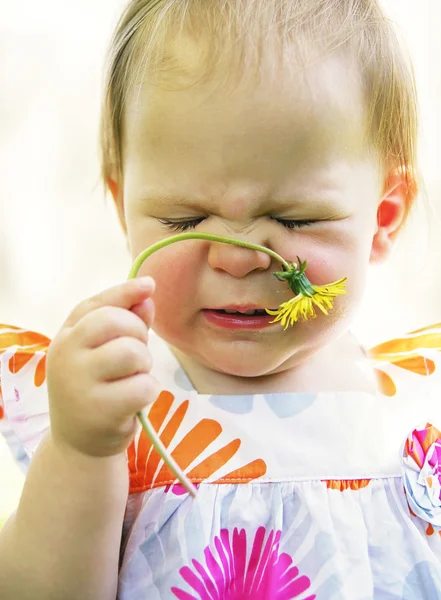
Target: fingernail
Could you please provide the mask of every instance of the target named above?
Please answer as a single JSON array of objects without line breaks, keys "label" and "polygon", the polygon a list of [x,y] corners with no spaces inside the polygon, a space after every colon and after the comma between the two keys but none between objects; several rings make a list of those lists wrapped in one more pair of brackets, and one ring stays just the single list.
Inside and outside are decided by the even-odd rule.
[{"label": "fingernail", "polygon": [[146,323],[149,328],[151,328],[154,320],[155,312],[155,306],[154,302],[152,298],[147,298],[144,302],[144,308],[146,309],[147,313],[147,318]]},{"label": "fingernail", "polygon": [[155,288],[156,284],[154,279],[150,276],[144,276],[139,278],[139,281],[142,288],[155,290]]}]

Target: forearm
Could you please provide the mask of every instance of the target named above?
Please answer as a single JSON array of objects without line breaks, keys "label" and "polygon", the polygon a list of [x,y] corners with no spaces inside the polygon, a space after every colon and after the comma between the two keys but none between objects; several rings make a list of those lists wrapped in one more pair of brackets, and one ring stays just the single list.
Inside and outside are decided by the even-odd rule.
[{"label": "forearm", "polygon": [[128,491],[128,473],[125,455],[107,458],[91,458],[71,452],[61,451],[49,434],[41,443],[31,463],[17,511],[0,535],[0,598],[18,600],[115,600],[117,593],[118,565],[122,526]]}]

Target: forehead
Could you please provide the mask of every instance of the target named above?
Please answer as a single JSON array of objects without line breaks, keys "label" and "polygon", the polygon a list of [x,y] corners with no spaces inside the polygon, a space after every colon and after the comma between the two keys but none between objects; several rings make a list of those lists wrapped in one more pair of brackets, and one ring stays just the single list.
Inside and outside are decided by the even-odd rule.
[{"label": "forehead", "polygon": [[207,78],[202,76],[204,66],[196,45],[189,38],[174,46],[168,61],[171,68],[155,86],[147,79],[132,90],[128,100],[125,119],[124,172],[129,177],[142,172],[144,177],[166,177],[170,171],[183,177],[208,176],[255,178],[256,174],[263,177],[288,170],[292,172],[325,165],[336,158],[355,160],[366,154],[366,111],[360,75],[352,58],[342,53],[315,60],[309,67],[300,68],[297,60],[290,60],[289,51],[283,58],[267,56],[260,66],[258,77],[246,75],[231,80],[228,60],[218,62]]}]

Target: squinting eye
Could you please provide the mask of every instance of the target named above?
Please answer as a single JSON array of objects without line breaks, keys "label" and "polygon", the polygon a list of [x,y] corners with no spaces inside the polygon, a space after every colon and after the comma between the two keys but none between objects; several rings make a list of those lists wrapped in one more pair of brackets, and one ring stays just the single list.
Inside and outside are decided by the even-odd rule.
[{"label": "squinting eye", "polygon": [[285,227],[289,229],[296,229],[308,226],[314,224],[315,221],[309,220],[288,220],[271,217],[271,219],[276,221],[281,224]]},{"label": "squinting eye", "polygon": [[[174,232],[181,231],[181,232],[191,230],[193,229],[206,218],[199,218],[195,219],[178,221],[174,221],[163,219],[159,219],[157,220],[169,230]],[[271,219],[279,223],[285,227],[285,228],[293,230],[311,225],[316,221],[308,220],[288,220],[271,217]]]},{"label": "squinting eye", "polygon": [[196,219],[179,221],[171,221],[164,219],[158,219],[160,223],[164,225],[168,229],[172,231],[185,231],[193,229],[200,223],[205,219],[203,218]]}]

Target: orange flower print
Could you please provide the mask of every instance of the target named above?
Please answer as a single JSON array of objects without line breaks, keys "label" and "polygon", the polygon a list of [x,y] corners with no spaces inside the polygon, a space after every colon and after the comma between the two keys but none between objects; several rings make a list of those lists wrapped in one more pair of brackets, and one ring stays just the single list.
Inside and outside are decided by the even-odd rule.
[{"label": "orange flower print", "polygon": [[[187,400],[181,403],[173,413],[171,410],[175,396],[167,391],[162,391],[151,408],[148,417],[157,432],[164,426],[159,437],[167,449],[177,436],[182,437],[171,454],[184,471],[197,460],[222,433],[221,424],[212,419],[203,419],[188,431],[182,426],[190,403]],[[127,451],[130,476],[130,493],[140,492],[160,486],[169,486],[175,483],[175,478],[161,458],[154,450],[151,442],[144,430],[141,430],[138,441],[133,440]],[[196,464],[186,475],[194,483],[199,483],[213,475],[217,470],[227,464],[236,454],[241,444],[241,439],[234,439]],[[233,470],[213,483],[244,483],[262,477],[266,472],[266,463],[260,458]],[[173,491],[180,494],[180,486],[173,486]]]},{"label": "orange flower print", "polygon": [[[32,358],[38,352],[44,352],[36,366],[34,374],[34,386],[39,387],[44,383],[46,375],[46,352],[51,340],[45,336],[41,334],[14,326],[4,324],[0,324],[0,354],[5,351],[14,346],[18,346],[14,354],[10,359],[8,365],[10,372],[14,374],[18,373]],[[4,411],[2,405],[2,394],[0,385],[0,420],[4,415]]]},{"label": "orange flower print", "polygon": [[348,489],[355,491],[362,489],[368,486],[371,480],[369,479],[364,479],[360,480],[322,480],[326,485],[328,489],[333,489],[342,492]]},{"label": "orange flower print", "polygon": [[[434,361],[426,357],[421,354],[421,349],[428,349],[441,352],[441,322],[412,332],[402,337],[391,340],[371,348],[367,353],[368,357],[379,363],[383,362],[391,364],[420,376],[426,377],[431,375],[435,372],[436,368]],[[387,396],[392,396],[396,395],[397,391],[396,385],[392,377],[377,365],[376,372],[378,385],[381,392]]]},{"label": "orange flower print", "polygon": [[[435,534],[435,530],[431,523],[429,523],[425,531],[425,532],[427,536],[431,536]],[[412,517],[416,518],[418,519],[417,515],[414,512],[410,506],[408,500],[407,502],[408,510]],[[441,536],[441,530],[439,530],[437,534]]]}]

